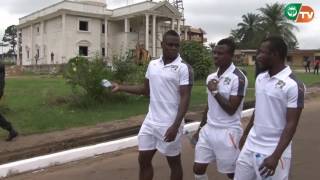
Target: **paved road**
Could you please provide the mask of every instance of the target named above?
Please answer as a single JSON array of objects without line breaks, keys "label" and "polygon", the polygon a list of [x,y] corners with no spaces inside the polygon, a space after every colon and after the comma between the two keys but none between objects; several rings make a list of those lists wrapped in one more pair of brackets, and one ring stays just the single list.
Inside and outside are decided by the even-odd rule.
[{"label": "paved road", "polygon": [[[46,170],[33,173],[23,174],[18,176],[7,178],[7,180],[89,180],[133,180],[138,179],[137,154],[136,148],[130,149],[85,160],[47,169]],[[291,180],[318,180],[320,179],[318,162],[320,162],[320,138],[319,134],[320,128],[320,99],[316,99],[308,102],[302,115],[301,122],[294,140],[294,146],[293,154],[294,158],[292,166]],[[193,149],[185,137],[184,142],[183,158],[184,174],[184,180],[193,180],[192,168],[193,158]],[[166,165],[166,160],[157,154],[154,161],[155,171],[155,180],[165,180],[169,179],[169,170]],[[210,179],[219,180],[228,180],[225,176],[218,174],[215,170],[215,166],[210,166],[208,172]]]}]

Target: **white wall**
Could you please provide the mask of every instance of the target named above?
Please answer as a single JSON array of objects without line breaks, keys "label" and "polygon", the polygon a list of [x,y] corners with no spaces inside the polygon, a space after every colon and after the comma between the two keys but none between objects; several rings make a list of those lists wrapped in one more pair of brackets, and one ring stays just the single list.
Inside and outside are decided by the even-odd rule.
[{"label": "white wall", "polygon": [[[31,65],[36,63],[34,59],[37,50],[36,46],[40,48],[40,55],[39,59],[38,64],[51,64],[51,52],[55,53],[54,54],[54,63],[56,64],[67,63],[69,59],[78,55],[79,51],[79,42],[88,42],[88,55],[93,56],[97,54],[101,56],[102,43],[103,45],[101,28],[102,20],[97,18],[90,18],[70,15],[66,15],[66,28],[65,39],[63,42],[62,31],[62,17],[60,16],[54,18],[44,22],[43,43],[41,36],[42,30],[40,27],[40,33],[37,32],[37,26],[41,27],[39,23],[33,25],[33,43],[31,40],[31,30],[30,26],[22,29],[22,55],[23,65]],[[83,32],[79,31],[79,23],[80,18],[82,20],[87,20],[89,23],[89,32]],[[26,46],[30,48],[30,57],[28,60],[27,55]],[[33,56],[31,52],[31,51],[33,51]],[[61,58],[65,56],[65,59]]]},{"label": "white wall", "polygon": [[[101,34],[102,34],[101,29],[102,20],[97,18],[80,17],[78,16],[67,15],[66,20],[66,39],[65,44],[66,60],[65,64],[71,58],[77,56],[79,52],[78,47],[79,49],[79,42],[83,42],[85,41],[89,42],[88,54],[89,56],[93,56],[97,54],[101,56],[101,43],[102,45]],[[85,20],[89,21],[89,31],[87,32],[83,32],[79,31],[79,20]]]},{"label": "white wall", "polygon": [[[22,45],[21,43],[22,49],[22,64],[25,65],[31,64],[31,46],[32,48],[31,42],[31,38],[30,34],[31,30],[30,27],[26,27],[21,30],[22,36]],[[27,57],[27,51],[26,47],[30,48],[30,58]]]},{"label": "white wall", "polygon": [[[63,55],[61,51],[62,37],[62,18],[63,17],[59,16],[58,17],[51,19],[45,22],[44,26],[45,32],[43,35],[43,40],[44,44],[46,47],[46,57],[44,61],[48,63],[49,64],[51,64],[51,52],[55,53],[54,54],[54,63],[60,63]],[[43,49],[43,45],[41,48]]]},{"label": "white wall", "polygon": [[108,45],[110,47],[109,50],[109,58],[111,58],[111,60],[114,55],[120,55],[120,53],[124,53],[124,47],[125,43],[123,38],[122,38],[124,34],[124,21],[109,21],[108,28],[108,36],[109,40]]}]

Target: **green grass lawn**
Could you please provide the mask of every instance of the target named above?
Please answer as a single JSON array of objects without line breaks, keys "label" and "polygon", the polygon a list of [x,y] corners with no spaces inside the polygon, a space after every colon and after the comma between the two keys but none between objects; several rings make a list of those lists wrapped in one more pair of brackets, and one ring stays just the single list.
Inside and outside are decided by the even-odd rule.
[{"label": "green grass lawn", "polygon": [[[0,110],[8,120],[12,122],[17,129],[23,134],[39,133],[65,129],[69,128],[96,124],[100,122],[104,122],[128,118],[127,117],[146,113],[148,108],[148,98],[137,96],[129,96],[128,100],[112,102],[95,106],[87,109],[75,107],[67,103],[57,104],[50,103],[51,101],[60,97],[67,97],[73,95],[70,86],[66,84],[62,77],[57,77],[53,78],[48,76],[32,76],[13,77],[6,80],[6,84],[5,95],[0,103]],[[205,80],[197,81],[193,88],[191,100],[190,109],[199,109],[198,107],[206,104],[207,96],[205,86]],[[247,92],[246,100],[250,100],[254,99],[254,86],[253,67],[243,67],[248,72],[249,88]],[[307,86],[320,81],[320,76],[316,76],[312,74],[298,73],[299,79],[303,81]],[[0,136],[4,136],[4,131],[0,131]]]},{"label": "green grass lawn", "polygon": [[61,77],[53,78],[29,76],[30,77],[9,78],[6,82],[5,96],[1,103],[2,111],[9,121],[13,122],[14,126],[23,134],[38,133],[64,129],[68,128],[95,124],[99,122],[103,122],[126,118],[130,116],[142,114],[147,111],[148,99],[143,97],[135,96],[130,96],[127,101],[105,104],[86,109],[73,107],[67,104],[53,105],[47,102],[49,100],[57,97],[68,96],[72,94],[70,87]]}]

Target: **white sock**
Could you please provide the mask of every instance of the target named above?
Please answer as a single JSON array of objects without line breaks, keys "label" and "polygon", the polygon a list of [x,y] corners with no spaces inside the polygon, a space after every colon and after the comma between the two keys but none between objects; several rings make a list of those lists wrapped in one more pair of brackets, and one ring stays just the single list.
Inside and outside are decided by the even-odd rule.
[{"label": "white sock", "polygon": [[195,180],[208,180],[208,178],[207,174],[200,175],[196,175],[195,173]]}]

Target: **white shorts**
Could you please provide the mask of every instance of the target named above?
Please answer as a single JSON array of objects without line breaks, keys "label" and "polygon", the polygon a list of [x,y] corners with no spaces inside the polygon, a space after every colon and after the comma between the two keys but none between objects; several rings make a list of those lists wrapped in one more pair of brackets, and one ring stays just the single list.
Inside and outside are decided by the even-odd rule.
[{"label": "white shorts", "polygon": [[237,129],[233,128],[218,128],[207,124],[200,130],[199,139],[195,148],[195,163],[208,164],[212,162],[216,162],[218,171],[225,174],[230,173],[234,173],[235,170],[236,160],[240,152],[238,148],[239,141],[242,135],[242,128]]},{"label": "white shorts", "polygon": [[[265,157],[266,159],[267,155],[263,155],[249,150],[244,146],[240,154],[236,164],[236,169],[235,176],[234,180],[261,180],[261,177],[259,172],[259,168]],[[286,158],[282,157],[279,161],[279,162],[274,175],[269,179],[273,180],[288,180],[289,172],[290,168],[291,158]],[[257,155],[258,154],[262,157],[261,160],[257,160],[256,154]]]},{"label": "white shorts", "polygon": [[158,126],[148,123],[144,122],[142,125],[138,135],[138,141],[139,151],[155,150],[159,150],[158,151],[166,156],[176,156],[180,154],[181,152],[182,147],[181,143],[182,131],[183,126],[180,127],[177,135],[175,140],[171,142],[165,142],[164,140],[164,136],[169,127],[167,126]]}]

